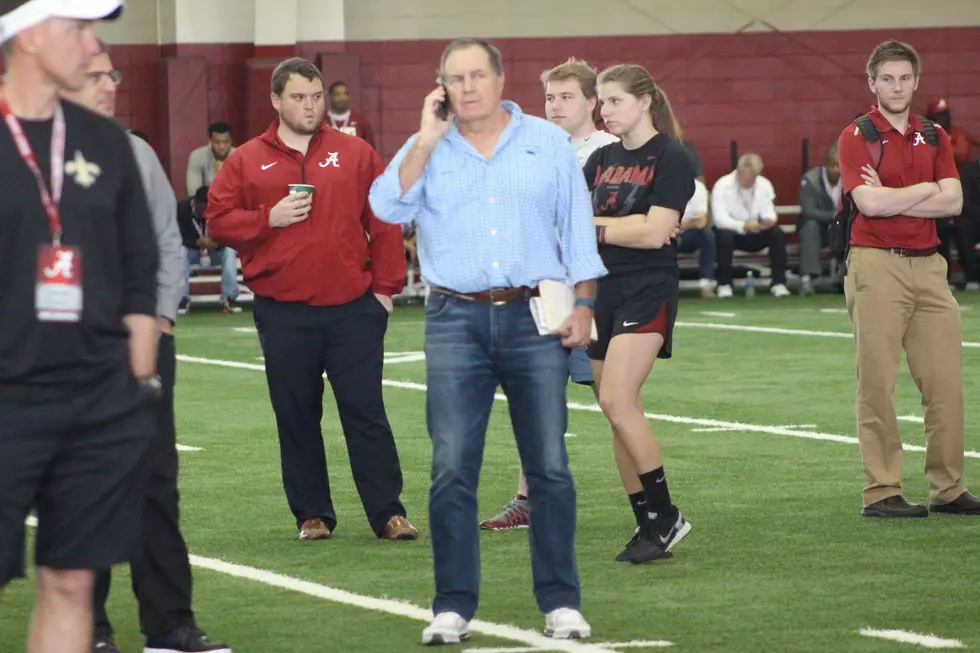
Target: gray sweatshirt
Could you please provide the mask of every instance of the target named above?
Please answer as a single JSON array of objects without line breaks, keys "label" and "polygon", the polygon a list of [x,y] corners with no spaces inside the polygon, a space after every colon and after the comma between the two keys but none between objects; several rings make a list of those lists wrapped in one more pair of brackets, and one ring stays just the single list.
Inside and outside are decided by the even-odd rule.
[{"label": "gray sweatshirt", "polygon": [[165,172],[152,147],[139,137],[129,134],[129,136],[141,176],[154,225],[159,253],[159,266],[157,274],[157,310],[158,316],[167,318],[176,323],[178,306],[181,298],[183,281],[183,246],[176,218],[177,204],[175,196]]}]

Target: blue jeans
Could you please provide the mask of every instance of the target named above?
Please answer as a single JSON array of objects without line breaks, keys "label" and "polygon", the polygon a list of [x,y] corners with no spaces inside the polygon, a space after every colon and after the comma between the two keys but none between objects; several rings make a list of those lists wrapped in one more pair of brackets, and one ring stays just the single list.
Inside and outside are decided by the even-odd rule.
[{"label": "blue jeans", "polygon": [[710,228],[703,229],[691,229],[683,232],[680,237],[679,246],[679,253],[689,253],[699,251],[699,278],[703,280],[714,280],[715,276],[716,252],[716,244],[714,231]]},{"label": "blue jeans", "polygon": [[[209,250],[212,260],[221,259],[221,300],[234,300],[239,294],[237,259],[237,251],[227,247],[219,247],[213,250]],[[200,250],[194,248],[184,247],[184,274],[183,297],[189,299],[191,265],[199,265],[201,257]]]},{"label": "blue jeans", "polygon": [[456,612],[469,621],[477,611],[480,581],[480,559],[477,505],[477,490],[488,422],[498,383],[507,397],[513,430],[529,489],[531,563],[535,598],[542,614],[561,607],[579,608],[581,595],[574,543],[576,523],[576,493],[563,437],[567,426],[566,389],[568,374],[568,352],[556,338],[538,335],[527,301],[515,300],[499,306],[486,302],[468,301],[433,291],[426,301],[427,420],[432,444],[432,463],[429,508],[436,591],[432,612]]}]

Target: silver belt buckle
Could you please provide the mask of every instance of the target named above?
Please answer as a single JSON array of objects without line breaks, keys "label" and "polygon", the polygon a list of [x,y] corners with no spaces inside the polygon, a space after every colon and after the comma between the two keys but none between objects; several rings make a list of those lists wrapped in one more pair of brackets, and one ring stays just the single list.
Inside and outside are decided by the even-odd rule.
[{"label": "silver belt buckle", "polygon": [[508,303],[504,300],[494,300],[494,295],[497,288],[491,288],[488,292],[492,305],[497,306],[502,306]]}]

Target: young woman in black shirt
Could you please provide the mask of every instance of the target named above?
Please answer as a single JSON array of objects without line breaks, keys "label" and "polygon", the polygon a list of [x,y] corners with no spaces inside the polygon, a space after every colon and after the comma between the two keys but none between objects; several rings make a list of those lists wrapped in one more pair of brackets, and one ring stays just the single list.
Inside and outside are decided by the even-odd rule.
[{"label": "young woman in black shirt", "polygon": [[617,560],[638,563],[671,557],[671,550],[692,528],[670,499],[659,445],[644,415],[641,390],[657,358],[671,357],[671,333],[677,310],[679,280],[676,237],[681,215],[694,192],[694,172],[690,158],[677,137],[675,121],[668,99],[643,66],[621,64],[604,70],[598,78],[602,117],[608,130],[622,139],[594,152],[583,168],[592,194],[599,250],[610,275],[599,279],[595,316],[599,338],[589,349],[601,408],[613,427],[616,459],[637,518],[637,531]]}]

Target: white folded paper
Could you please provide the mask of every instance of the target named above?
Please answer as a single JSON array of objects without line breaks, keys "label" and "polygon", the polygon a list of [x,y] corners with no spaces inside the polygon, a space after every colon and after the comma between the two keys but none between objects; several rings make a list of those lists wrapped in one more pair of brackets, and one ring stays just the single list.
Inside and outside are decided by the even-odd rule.
[{"label": "white folded paper", "polygon": [[[541,280],[538,285],[539,296],[530,298],[530,309],[540,335],[557,335],[560,327],[575,309],[575,295],[574,288],[566,283],[553,280]],[[597,341],[597,331],[594,318],[592,322],[590,340]]]}]

